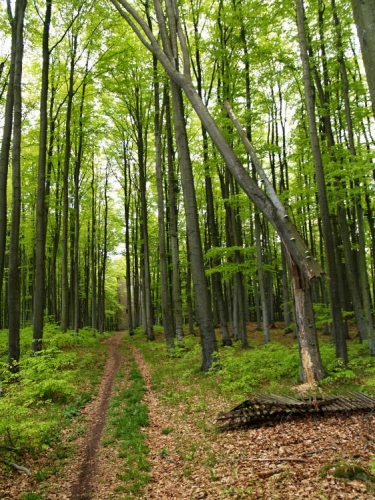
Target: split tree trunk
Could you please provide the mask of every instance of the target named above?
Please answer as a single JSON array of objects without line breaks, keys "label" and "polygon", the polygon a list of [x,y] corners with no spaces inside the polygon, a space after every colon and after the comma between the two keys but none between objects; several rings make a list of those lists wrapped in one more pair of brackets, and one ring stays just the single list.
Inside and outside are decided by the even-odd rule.
[{"label": "split tree trunk", "polygon": [[[111,0],[115,7],[134,30],[146,48],[156,56],[174,83],[183,90],[215,145],[219,151],[236,180],[255,205],[271,223],[278,233],[290,256],[291,262],[298,267],[298,271],[308,283],[310,280],[321,276],[322,271],[319,265],[312,257],[296,228],[286,215],[280,203],[275,204],[251,178],[236,155],[196,91],[190,78],[189,55],[184,35],[179,24],[178,9],[174,1],[169,9],[169,15],[176,20],[179,40],[183,58],[183,74],[175,68],[174,60],[163,50],[140,14],[125,0]],[[308,350],[308,356],[301,356],[305,379],[317,381],[322,379],[323,373],[315,335],[312,339],[306,338],[304,344]],[[310,324],[310,317],[298,316],[306,322],[298,334],[303,336],[311,331],[305,326]],[[301,286],[294,291],[302,295],[308,292],[307,287]],[[154,0],[156,7],[161,11],[161,6],[158,0]],[[160,30],[166,30],[158,18]],[[305,297],[303,304],[309,304],[309,297]],[[295,302],[301,303],[301,299]]]}]

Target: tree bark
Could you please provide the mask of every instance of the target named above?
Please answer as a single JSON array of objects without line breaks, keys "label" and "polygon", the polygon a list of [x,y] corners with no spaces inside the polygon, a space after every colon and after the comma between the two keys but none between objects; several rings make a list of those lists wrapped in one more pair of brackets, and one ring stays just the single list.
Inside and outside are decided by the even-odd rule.
[{"label": "tree bark", "polygon": [[68,234],[69,220],[69,177],[71,149],[71,125],[74,90],[74,76],[75,70],[77,46],[77,34],[72,37],[71,53],[70,60],[69,85],[65,129],[65,147],[63,173],[62,226],[61,275],[61,296],[62,300],[61,305],[61,331],[66,332],[69,325],[69,283],[68,262],[69,238]]},{"label": "tree bark", "polygon": [[8,364],[9,368],[13,373],[19,370],[18,364],[20,356],[20,243],[21,190],[21,166],[22,102],[21,86],[22,74],[24,41],[23,34],[25,12],[27,4],[27,0],[16,0],[15,13],[12,23],[12,30],[15,30],[15,36],[11,38],[15,45],[14,76],[13,84],[14,94],[13,144],[12,157],[12,202],[9,259],[9,277],[8,306],[9,328]]},{"label": "tree bark", "polygon": [[143,104],[141,101],[140,88],[136,85],[135,92],[135,96],[134,111],[131,112],[135,121],[135,129],[137,146],[139,173],[139,184],[141,207],[141,222],[142,244],[142,253],[141,257],[143,261],[142,271],[143,275],[142,286],[143,284],[143,295],[142,293],[144,307],[143,308],[145,332],[148,340],[155,340],[155,336],[153,326],[153,314],[151,284],[150,261],[150,256],[148,224],[148,212],[146,192],[147,179],[146,178],[146,162],[145,139],[147,124],[143,123],[144,117],[141,108]]},{"label": "tree bark", "polygon": [[154,119],[155,131],[155,161],[156,179],[158,199],[157,198],[158,214],[158,232],[160,269],[161,289],[161,302],[164,333],[167,346],[170,349],[174,347],[174,342],[173,321],[170,313],[171,311],[169,296],[167,264],[166,239],[165,222],[164,218],[165,212],[162,171],[161,137],[162,131],[159,92],[158,72],[157,67],[158,63],[156,58],[153,55],[154,79],[154,93],[155,115]]},{"label": "tree bark", "polygon": [[303,65],[305,97],[312,153],[314,161],[318,194],[326,256],[330,281],[329,288],[333,331],[336,347],[336,355],[344,360],[345,364],[348,360],[346,341],[340,303],[340,290],[338,283],[335,259],[334,244],[327,197],[326,190],[324,170],[319,142],[316,122],[315,105],[311,76],[310,65],[307,47],[305,27],[305,20],[303,0],[296,0],[297,20],[299,39],[301,60]]},{"label": "tree bark", "polygon": [[[123,164],[123,179],[124,201],[125,231],[125,251],[126,273],[126,286],[128,313],[128,328],[130,336],[134,335],[133,306],[132,307],[133,299],[131,280],[131,257],[130,230],[131,225],[130,216],[131,192],[132,185],[131,180],[127,148],[125,136],[123,134],[122,140]],[[124,134],[124,131],[121,132]]]},{"label": "tree bark", "polygon": [[375,0],[351,0],[352,7],[358,35],[360,43],[363,60],[372,103],[373,116],[375,117]]},{"label": "tree bark", "polygon": [[178,212],[177,199],[178,189],[177,172],[175,172],[174,150],[172,127],[170,98],[168,90],[166,88],[165,97],[165,103],[167,146],[168,182],[169,204],[169,228],[172,268],[172,297],[175,329],[177,341],[182,345],[184,341],[183,321],[180,266],[179,251],[178,224]]},{"label": "tree bark", "polygon": [[16,30],[14,27],[14,20],[12,17],[10,0],[7,3],[9,19],[12,29],[12,35],[11,56],[10,69],[8,79],[8,85],[5,106],[3,132],[2,139],[0,157],[0,328],[3,328],[2,320],[3,316],[2,312],[3,308],[3,291],[6,245],[8,224],[7,213],[7,192],[8,170],[13,121],[14,93],[14,79],[16,48]]},{"label": "tree bark", "polygon": [[44,324],[45,294],[46,285],[45,281],[46,269],[46,225],[45,221],[46,215],[46,173],[47,151],[48,119],[48,96],[49,74],[50,55],[49,50],[49,34],[52,10],[52,0],[46,0],[46,8],[43,33],[42,52],[43,61],[42,66],[42,82],[40,98],[40,119],[39,142],[38,173],[38,177],[36,219],[36,243],[35,266],[35,285],[33,307],[33,334],[32,351],[39,351],[42,347],[43,330]]}]

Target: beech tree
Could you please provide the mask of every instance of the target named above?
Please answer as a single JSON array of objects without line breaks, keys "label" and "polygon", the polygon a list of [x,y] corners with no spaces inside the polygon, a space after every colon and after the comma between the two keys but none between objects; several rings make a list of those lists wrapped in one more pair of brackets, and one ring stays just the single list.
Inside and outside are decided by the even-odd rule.
[{"label": "beech tree", "polygon": [[[3,130],[2,137],[0,157],[0,306],[3,311],[3,294],[4,274],[6,251],[7,221],[7,192],[8,170],[11,143],[13,120],[14,92],[14,79],[16,48],[16,40],[15,42],[16,32],[14,25],[13,17],[10,0],[7,3],[7,12],[11,28],[11,56],[9,74],[7,84],[7,89],[4,114]],[[3,314],[0,312],[0,325],[2,325]]]},{"label": "beech tree", "polygon": [[10,243],[9,266],[9,282],[11,283],[8,294],[9,339],[8,358],[8,365],[12,371],[18,371],[18,364],[20,356],[20,318],[21,314],[20,305],[20,251],[21,186],[21,166],[22,100],[21,86],[23,62],[24,28],[24,20],[27,0],[17,0],[15,6],[15,10],[14,14],[11,18],[12,30],[12,53],[14,50],[14,62],[13,85],[14,98],[13,99],[13,125],[12,174],[12,197]]},{"label": "beech tree", "polygon": [[123,0],[118,1],[112,0],[113,4],[135,32],[147,49],[156,56],[174,83],[184,90],[186,95],[216,146],[225,160],[228,167],[237,181],[259,209],[267,218],[277,230],[282,241],[288,251],[289,263],[294,294],[294,307],[300,346],[304,380],[312,384],[322,378],[324,373],[321,363],[313,316],[312,302],[309,281],[321,275],[321,268],[312,257],[303,240],[279,203],[274,201],[274,193],[272,199],[259,188],[244,168],[225,138],[200,98],[194,87],[190,77],[189,55],[185,37],[182,31],[177,5],[173,3],[167,3],[167,13],[165,18],[159,1],[155,0],[155,9],[158,14],[159,29],[163,33],[167,33],[166,17],[168,18],[168,28],[178,36],[183,60],[183,72],[178,71],[174,65],[173,61],[176,55],[166,53],[162,48],[142,17],[130,4]]},{"label": "beech tree", "polygon": [[48,99],[49,77],[50,52],[49,43],[49,35],[52,11],[52,0],[47,0],[44,21],[43,33],[42,56],[43,60],[42,67],[42,78],[40,100],[40,125],[39,140],[38,177],[36,219],[36,239],[35,262],[35,288],[38,292],[34,294],[33,344],[31,348],[35,351],[41,350],[42,346],[41,341],[43,336],[45,297],[45,280],[46,268],[45,264],[46,250],[46,201],[45,197],[46,191],[46,174],[47,152],[48,128]]}]

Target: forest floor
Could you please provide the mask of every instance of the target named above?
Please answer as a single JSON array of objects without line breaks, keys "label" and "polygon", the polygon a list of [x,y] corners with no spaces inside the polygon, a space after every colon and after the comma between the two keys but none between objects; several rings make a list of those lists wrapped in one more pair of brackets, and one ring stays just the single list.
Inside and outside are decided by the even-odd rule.
[{"label": "forest floor", "polygon": [[[84,431],[73,441],[74,451],[58,471],[41,484],[35,477],[15,472],[0,480],[0,500],[22,499],[33,500],[116,500],[134,498],[149,500],[205,499],[209,500],[232,499],[286,500],[290,499],[369,500],[375,498],[375,484],[360,475],[353,479],[334,477],[335,472],[345,468],[345,476],[357,465],[369,469],[375,453],[374,429],[375,417],[373,413],[342,415],[282,422],[272,427],[221,432],[215,427],[215,419],[220,411],[229,411],[228,402],[223,398],[208,394],[203,402],[198,398],[181,398],[174,404],[152,387],[152,371],[140,350],[125,341],[122,333],[118,333],[108,341],[108,359],[97,395],[82,411],[81,419],[85,422]],[[115,387],[130,384],[126,376],[129,370],[118,349],[125,342],[130,357],[134,358],[145,383],[146,390],[144,401],[149,411],[149,425],[144,429],[151,467],[151,479],[141,495],[121,493],[119,474],[124,463],[117,445],[103,446],[103,439],[108,403]],[[40,467],[43,459],[34,458],[34,466]],[[24,491],[36,492],[24,497]],[[69,439],[68,430],[64,438]]]}]

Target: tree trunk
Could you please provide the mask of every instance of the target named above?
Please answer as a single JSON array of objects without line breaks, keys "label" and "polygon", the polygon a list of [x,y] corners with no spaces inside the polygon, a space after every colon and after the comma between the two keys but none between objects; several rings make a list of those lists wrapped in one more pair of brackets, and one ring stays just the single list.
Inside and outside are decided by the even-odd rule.
[{"label": "tree trunk", "polygon": [[351,0],[353,10],[354,18],[357,28],[358,35],[361,47],[362,56],[365,68],[372,104],[373,113],[375,118],[375,0]]},{"label": "tree trunk", "polygon": [[147,163],[146,152],[147,142],[146,142],[148,123],[148,117],[144,110],[145,106],[144,97],[138,84],[135,86],[134,103],[128,105],[128,109],[134,121],[133,129],[136,139],[138,160],[139,176],[139,190],[141,209],[140,229],[141,233],[142,292],[143,310],[143,319],[146,335],[149,341],[155,340],[155,336],[153,326],[153,308],[150,263],[150,253],[148,223],[148,208],[146,192],[147,186],[147,177],[146,173]]},{"label": "tree trunk", "polygon": [[203,254],[201,241],[193,175],[189,152],[187,136],[184,118],[184,111],[182,93],[180,88],[172,81],[171,83],[173,100],[173,111],[176,140],[181,168],[181,179],[183,194],[188,237],[190,261],[193,280],[197,318],[201,335],[202,357],[202,363],[201,370],[206,371],[211,367],[214,360],[214,354],[217,350],[210,300],[205,273]]},{"label": "tree trunk", "polygon": [[258,272],[258,278],[260,294],[262,315],[263,321],[263,325],[264,339],[266,344],[270,342],[269,320],[268,313],[268,308],[266,298],[265,283],[263,269],[261,239],[260,220],[259,213],[255,213],[255,223],[256,249]]},{"label": "tree trunk", "polygon": [[106,274],[108,250],[108,194],[109,172],[109,167],[107,163],[105,174],[104,199],[103,229],[103,236],[102,247],[99,253],[100,256],[99,261],[99,273],[100,279],[98,279],[98,329],[100,333],[103,333],[105,329],[105,299],[106,301],[105,290]]},{"label": "tree trunk", "polygon": [[49,61],[49,36],[52,8],[52,0],[46,0],[46,10],[44,22],[42,50],[43,63],[42,64],[42,83],[40,99],[40,119],[39,142],[38,175],[36,222],[35,288],[34,292],[33,315],[33,334],[32,351],[39,351],[42,347],[45,301],[45,293],[46,285],[45,281],[46,266],[45,262],[46,258],[46,175],[47,149],[48,121],[48,107]]},{"label": "tree trunk", "polygon": [[159,87],[157,65],[157,59],[153,55],[154,77],[154,93],[155,115],[154,121],[155,129],[155,161],[156,179],[158,199],[157,201],[158,209],[159,252],[161,288],[161,302],[164,333],[168,349],[174,347],[174,340],[173,323],[171,315],[171,310],[169,296],[166,244],[166,236],[164,216],[165,212],[162,171],[161,138],[162,128],[160,112],[159,91]]},{"label": "tree trunk", "polygon": [[91,255],[91,326],[93,330],[98,330],[98,317],[97,313],[98,309],[97,300],[97,250],[96,252],[97,244],[97,216],[96,212],[97,206],[96,192],[97,192],[96,186],[95,171],[94,159],[92,159],[92,166],[91,189],[91,222],[92,232],[91,241],[91,247],[90,251]]},{"label": "tree trunk", "polygon": [[[359,281],[357,281],[353,275],[351,279],[360,285],[360,291],[356,290],[357,284],[350,287],[353,293],[357,292],[355,297],[353,296],[353,302],[355,307],[357,322],[360,333],[363,333],[362,338],[369,338],[370,354],[375,356],[375,341],[372,312],[372,307],[370,297],[368,277],[366,262],[366,245],[364,233],[364,225],[362,203],[358,195],[356,201],[358,233],[358,252]],[[352,116],[350,107],[349,92],[349,85],[347,72],[342,44],[342,37],[340,20],[337,13],[335,0],[331,0],[334,21],[336,28],[336,40],[338,56],[343,87],[343,95],[345,106],[345,113],[350,152],[353,157],[354,162],[357,155],[354,140]],[[351,261],[348,259],[351,263],[353,260],[353,254],[351,251]],[[375,26],[375,16],[373,16],[373,26]],[[352,270],[354,275],[354,265],[351,264]],[[375,7],[375,3],[373,1],[371,6]],[[348,255],[351,248],[347,248]],[[375,67],[374,60],[371,65]],[[362,302],[360,299],[360,294],[362,297]],[[346,255],[344,260],[347,261]],[[356,3],[353,0],[352,4]],[[375,52],[372,53],[375,57]]]},{"label": "tree trunk", "polygon": [[316,124],[315,105],[311,77],[310,65],[306,41],[304,9],[303,0],[296,0],[297,20],[301,58],[303,66],[306,107],[309,126],[310,138],[315,168],[317,186],[323,233],[330,282],[329,286],[330,298],[330,305],[332,320],[333,331],[336,347],[336,356],[342,358],[346,364],[348,360],[347,353],[347,349],[343,322],[340,305],[340,289],[338,285],[333,237],[327,197],[324,171]]},{"label": "tree trunk", "polygon": [[310,286],[305,277],[301,273],[298,267],[291,258],[290,254],[286,253],[289,266],[291,282],[293,294],[294,311],[296,326],[297,336],[299,344],[301,369],[301,381],[308,384],[313,385],[324,377],[324,372],[321,362],[318,342],[315,330],[315,321],[314,317]]},{"label": "tree trunk", "polygon": [[4,122],[0,158],[0,329],[3,328],[2,316],[3,304],[3,291],[6,245],[8,224],[7,219],[7,192],[8,170],[12,132],[13,118],[14,94],[14,79],[16,48],[16,30],[14,26],[15,21],[12,18],[10,0],[7,1],[9,20],[12,27],[12,35],[11,58],[10,69],[8,79],[8,86],[5,105]]},{"label": "tree trunk", "polygon": [[71,150],[71,122],[74,91],[74,83],[75,61],[77,49],[77,35],[73,35],[72,40],[70,63],[68,98],[67,107],[65,129],[65,147],[64,158],[63,181],[62,231],[61,270],[62,275],[61,280],[61,331],[66,332],[69,325],[69,279],[68,264],[69,238],[68,234],[69,222],[69,177]]},{"label": "tree trunk", "polygon": [[74,252],[74,273],[73,287],[74,291],[73,324],[74,331],[77,333],[80,327],[81,318],[80,317],[80,295],[79,291],[80,275],[80,254],[79,250],[80,242],[80,180],[83,152],[83,116],[87,83],[87,77],[89,70],[88,64],[89,66],[90,51],[88,51],[85,70],[84,79],[82,86],[82,92],[79,110],[78,125],[78,149],[76,154],[76,158],[74,172],[74,236],[73,244]]},{"label": "tree trunk", "polygon": [[[181,170],[181,180],[185,211],[189,257],[193,281],[197,319],[200,331],[202,352],[202,362],[201,369],[206,372],[212,365],[217,347],[213,323],[209,292],[206,279],[200,231],[194,181],[187,135],[184,112],[183,98],[181,89],[172,78],[171,85],[173,104],[173,113],[175,134]],[[178,28],[174,12],[174,6],[167,0],[167,8],[170,36],[168,37],[161,7],[157,0],[155,3],[158,22],[162,29],[162,39],[165,50],[170,51],[170,56],[177,64],[177,34]]]},{"label": "tree trunk", "polygon": [[123,155],[123,176],[124,204],[125,228],[125,251],[126,273],[126,283],[128,315],[128,327],[130,336],[134,335],[133,307],[132,306],[133,298],[131,282],[131,261],[130,257],[131,253],[130,236],[130,229],[131,225],[130,216],[131,190],[132,186],[129,165],[126,141],[123,135],[122,145]]},{"label": "tree trunk", "polygon": [[14,78],[13,82],[14,100],[13,139],[12,162],[12,202],[9,259],[9,277],[8,306],[9,328],[8,365],[11,372],[17,372],[19,369],[18,364],[20,356],[20,263],[20,227],[21,205],[21,151],[22,99],[21,88],[23,57],[23,37],[24,19],[27,2],[27,0],[17,0],[15,7],[15,14],[12,21],[12,31],[15,30],[15,36],[11,38],[15,45]]},{"label": "tree trunk", "polygon": [[184,339],[181,286],[181,278],[179,252],[178,225],[178,212],[177,199],[178,187],[177,174],[174,167],[174,150],[172,129],[171,110],[169,93],[166,89],[165,96],[166,124],[167,144],[168,183],[169,203],[169,226],[172,268],[172,295],[175,330],[178,343],[183,344]]}]

